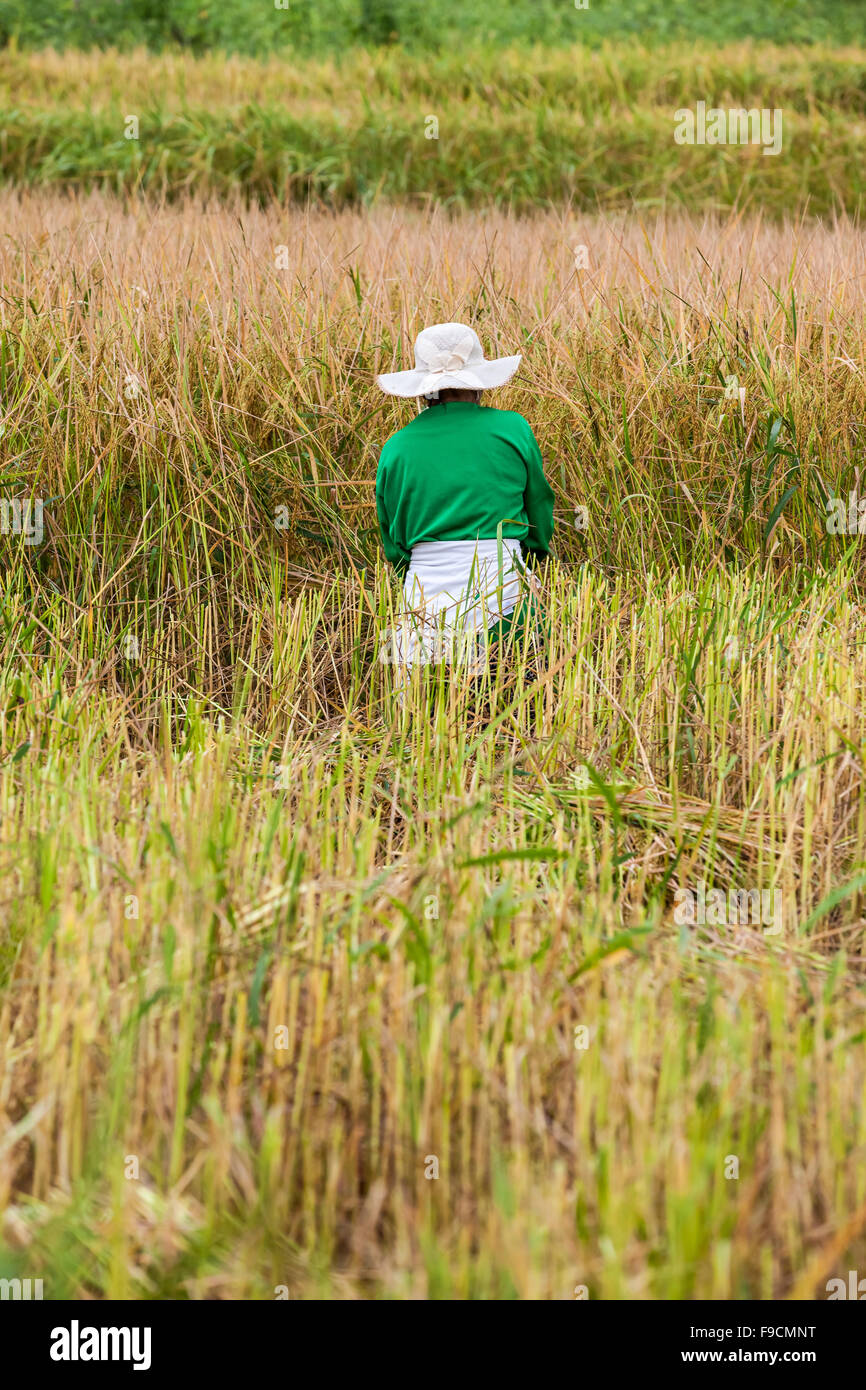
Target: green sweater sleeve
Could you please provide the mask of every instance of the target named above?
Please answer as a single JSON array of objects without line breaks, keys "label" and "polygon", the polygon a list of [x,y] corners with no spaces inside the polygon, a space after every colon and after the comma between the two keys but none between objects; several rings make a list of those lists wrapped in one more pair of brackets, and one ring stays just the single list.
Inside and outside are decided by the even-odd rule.
[{"label": "green sweater sleeve", "polygon": [[385,555],[389,562],[395,566],[398,574],[402,576],[408,568],[411,556],[393,536],[388,514],[385,496],[385,470],[381,458],[377,471],[375,492],[378,522]]},{"label": "green sweater sleeve", "polygon": [[525,544],[529,550],[540,555],[547,555],[554,528],[553,514],[554,494],[544,475],[542,455],[530,425],[526,421],[525,442],[525,452],[527,471],[527,479],[524,495],[524,506],[529,525],[529,529]]}]

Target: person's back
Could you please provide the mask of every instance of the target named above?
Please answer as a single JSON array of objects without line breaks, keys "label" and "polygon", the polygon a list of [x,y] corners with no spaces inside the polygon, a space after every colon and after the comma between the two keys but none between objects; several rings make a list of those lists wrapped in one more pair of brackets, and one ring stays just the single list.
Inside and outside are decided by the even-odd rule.
[{"label": "person's back", "polygon": [[472,401],[457,400],[431,405],[387,441],[382,450],[377,478],[377,503],[388,528],[382,527],[386,553],[399,570],[407,568],[413,548],[420,543],[459,540],[494,540],[499,536],[522,541],[528,550],[546,555],[552,532],[552,493],[544,477],[541,456],[529,423],[519,413],[482,406]]},{"label": "person's back", "polygon": [[425,329],[415,342],[416,369],[379,375],[378,384],[391,395],[424,399],[428,407],[388,439],[381,452],[376,481],[377,510],[385,554],[404,578],[403,638],[400,643],[399,661],[429,661],[430,637],[444,629],[469,636],[499,627],[515,613],[524,581],[519,549],[546,556],[553,531],[553,494],[543,474],[542,457],[530,426],[521,414],[480,406],[481,391],[504,384],[519,366],[520,357],[486,360],[476,333],[465,325],[450,322]]}]

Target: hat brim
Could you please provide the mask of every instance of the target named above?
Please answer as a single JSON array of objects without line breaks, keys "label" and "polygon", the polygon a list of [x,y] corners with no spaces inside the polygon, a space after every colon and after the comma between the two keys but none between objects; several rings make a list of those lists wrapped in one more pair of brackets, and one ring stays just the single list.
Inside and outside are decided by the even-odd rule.
[{"label": "hat brim", "polygon": [[487,390],[503,385],[516,373],[523,356],[518,355],[474,363],[453,374],[435,376],[424,369],[415,369],[379,375],[376,379],[381,389],[388,394],[405,398],[415,397],[434,391],[449,389]]}]

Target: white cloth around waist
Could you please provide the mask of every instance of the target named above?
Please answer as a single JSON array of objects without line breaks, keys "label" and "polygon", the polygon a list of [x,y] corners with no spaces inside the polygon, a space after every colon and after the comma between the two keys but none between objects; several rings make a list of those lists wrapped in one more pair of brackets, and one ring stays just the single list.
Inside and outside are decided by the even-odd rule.
[{"label": "white cloth around waist", "polygon": [[409,663],[435,661],[437,644],[444,636],[459,634],[471,638],[513,612],[520,596],[522,565],[519,541],[511,539],[484,539],[424,542],[414,546],[403,586],[405,609],[401,619],[397,647],[398,660]]}]

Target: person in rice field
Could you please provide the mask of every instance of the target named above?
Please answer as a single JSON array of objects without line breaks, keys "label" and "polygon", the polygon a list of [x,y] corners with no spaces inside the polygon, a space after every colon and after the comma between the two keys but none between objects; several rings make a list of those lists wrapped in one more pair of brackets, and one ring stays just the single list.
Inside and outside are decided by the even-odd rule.
[{"label": "person in rice field", "polygon": [[384,442],[376,476],[377,515],[385,554],[403,580],[404,607],[392,657],[400,666],[446,659],[478,671],[483,664],[485,639],[497,639],[522,625],[534,602],[534,582],[526,563],[547,556],[553,532],[553,493],[545,477],[541,454],[530,424],[521,414],[482,404],[482,393],[507,383],[517,370],[521,355],[486,360],[478,335],[460,322],[428,326],[416,337],[415,368],[377,376],[379,388],[395,397],[418,398],[419,414]]}]

